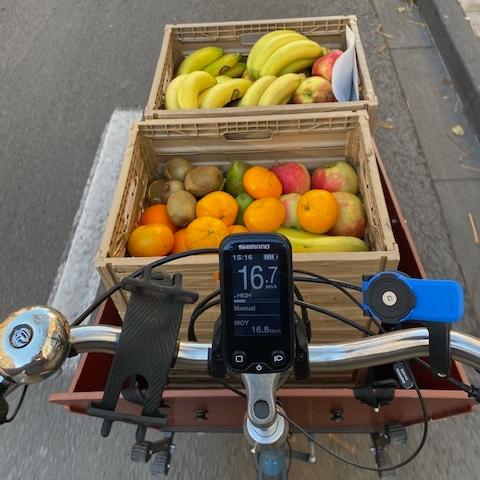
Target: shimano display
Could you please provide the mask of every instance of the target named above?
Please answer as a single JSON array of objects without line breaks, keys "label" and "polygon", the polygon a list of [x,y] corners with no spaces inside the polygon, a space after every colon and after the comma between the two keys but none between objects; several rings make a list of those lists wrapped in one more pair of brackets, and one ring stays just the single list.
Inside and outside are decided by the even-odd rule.
[{"label": "shimano display", "polygon": [[294,355],[295,334],[293,305],[292,258],[291,245],[285,237],[277,234],[238,234],[226,238],[220,247],[221,304],[221,340],[224,360],[227,366],[235,372],[266,373],[285,371],[292,366]]}]

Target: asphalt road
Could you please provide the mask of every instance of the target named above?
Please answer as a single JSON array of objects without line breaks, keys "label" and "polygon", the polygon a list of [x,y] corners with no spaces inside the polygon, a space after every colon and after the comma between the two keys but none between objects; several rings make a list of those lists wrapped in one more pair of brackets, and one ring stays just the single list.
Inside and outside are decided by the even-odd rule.
[{"label": "asphalt road", "polygon": [[[79,3],[71,0],[17,1],[0,0],[0,239],[2,256],[0,282],[0,315],[4,314],[21,305],[47,301],[71,233],[73,222],[104,126],[115,108],[141,108],[146,101],[160,47],[164,23],[347,14],[356,13],[381,106],[379,119],[395,122],[396,130],[380,130],[377,140],[424,263],[431,274],[463,278],[428,165],[390,53],[381,49],[385,39],[375,32],[379,20],[373,1],[357,0],[277,2],[185,1],[86,1]],[[0,429],[0,469],[4,480],[33,479],[98,479],[150,478],[144,466],[134,465],[128,460],[133,431],[130,427],[115,426],[111,439],[100,439],[98,421],[65,414],[61,408],[46,404],[48,392],[66,387],[69,379],[65,378],[41,386],[32,391],[16,422]],[[480,451],[477,440],[480,423],[477,415],[433,423],[428,446],[416,462],[401,471],[399,479],[450,479],[456,477],[474,480],[478,477]],[[252,478],[253,470],[247,449],[240,436],[178,435],[172,479]],[[376,478],[372,474],[352,470],[319,453],[317,467],[293,466],[291,478]],[[367,439],[347,438],[361,460],[366,461],[369,455]],[[412,447],[419,438],[416,428],[412,433]],[[477,326],[473,317],[469,326]]]}]

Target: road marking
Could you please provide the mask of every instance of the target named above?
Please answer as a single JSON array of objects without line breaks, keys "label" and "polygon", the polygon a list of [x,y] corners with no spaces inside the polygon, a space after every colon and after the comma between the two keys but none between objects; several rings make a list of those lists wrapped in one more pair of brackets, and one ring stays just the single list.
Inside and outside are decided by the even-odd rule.
[{"label": "road marking", "polygon": [[129,127],[132,122],[141,120],[141,110],[115,110],[104,130],[100,144],[82,196],[80,206],[75,217],[72,229],[73,234],[64,254],[62,263],[59,267],[52,291],[48,300],[48,304],[62,311],[70,322],[90,305],[94,299],[100,284],[100,278],[94,267],[94,261],[104,229],[127,144]]}]

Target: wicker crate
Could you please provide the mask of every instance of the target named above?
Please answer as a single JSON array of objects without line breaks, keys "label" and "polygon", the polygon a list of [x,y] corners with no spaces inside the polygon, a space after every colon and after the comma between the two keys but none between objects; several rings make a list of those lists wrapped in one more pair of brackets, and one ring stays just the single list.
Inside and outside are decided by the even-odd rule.
[{"label": "wicker crate", "polygon": [[269,31],[280,29],[293,29],[322,44],[334,48],[346,49],[346,37],[345,33],[347,24],[352,30],[356,40],[356,52],[359,75],[360,100],[353,102],[322,103],[307,105],[283,105],[264,107],[244,108],[234,107],[226,109],[206,109],[201,111],[201,117],[237,116],[319,112],[368,110],[372,127],[375,120],[378,107],[378,101],[374,91],[358,29],[356,16],[319,17],[254,21],[171,25],[166,26],[161,52],[157,65],[149,98],[144,114],[146,119],[198,118],[199,110],[186,110],[168,111],[164,109],[164,100],[167,87],[183,58],[197,49],[209,45],[221,46],[226,52],[238,52],[246,56],[257,39]]},{"label": "wicker crate", "polygon": [[[399,252],[392,233],[377,167],[366,112],[346,113],[337,112],[329,114],[308,114],[224,119],[182,120],[153,120],[137,123],[132,126],[126,154],[103,239],[98,254],[96,264],[105,286],[109,287],[138,268],[151,262],[152,258],[127,257],[126,245],[129,234],[136,226],[145,205],[144,200],[149,181],[158,175],[164,162],[173,156],[189,158],[194,164],[212,164],[225,167],[231,159],[243,159],[255,164],[268,166],[277,161],[295,160],[301,162],[311,169],[328,162],[347,159],[356,168],[360,178],[360,189],[368,219],[367,240],[371,248],[370,252],[306,254],[294,254],[294,267],[316,272],[331,278],[359,284],[363,274],[370,274],[386,269],[395,269],[399,261]],[[198,291],[202,297],[218,287],[217,280],[218,258],[212,254],[178,260],[166,265],[167,271],[183,273],[185,287]],[[370,322],[352,302],[331,287],[303,283],[300,287],[305,299],[349,317],[369,328]],[[315,314],[311,316],[314,343],[328,343],[360,338],[363,334],[325,316]],[[199,341],[210,341],[218,310],[213,309],[198,319],[196,331]],[[125,292],[115,294],[114,301],[122,317],[128,302]],[[186,310],[180,337],[185,340],[190,307]],[[352,383],[351,371],[344,377],[335,376],[335,382]],[[324,380],[328,382],[334,380],[325,375]]]}]

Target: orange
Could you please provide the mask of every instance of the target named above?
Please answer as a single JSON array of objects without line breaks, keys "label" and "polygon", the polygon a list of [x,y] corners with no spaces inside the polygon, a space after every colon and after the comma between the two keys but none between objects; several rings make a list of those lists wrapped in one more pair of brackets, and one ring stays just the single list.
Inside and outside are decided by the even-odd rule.
[{"label": "orange", "polygon": [[150,224],[155,223],[159,224],[163,224],[167,226],[174,232],[179,228],[173,224],[167,212],[167,206],[164,204],[155,204],[145,209],[140,218],[140,225]]},{"label": "orange", "polygon": [[136,257],[163,256],[168,254],[174,245],[174,236],[170,228],[162,224],[148,224],[137,227],[129,236],[127,247],[130,254]]},{"label": "orange", "polygon": [[196,215],[198,218],[207,216],[216,218],[223,221],[228,226],[233,224],[236,218],[238,211],[238,205],[234,197],[223,191],[215,191],[206,195],[198,201],[196,208]]},{"label": "orange", "polygon": [[249,231],[248,230],[245,226],[241,225],[232,225],[228,227],[230,234],[240,233],[244,233]]},{"label": "orange", "polygon": [[270,197],[278,198],[282,193],[282,185],[276,174],[263,167],[255,166],[248,169],[243,176],[243,185],[246,192],[255,199]]},{"label": "orange", "polygon": [[186,246],[185,239],[186,241],[186,228],[182,228],[174,233],[174,244],[171,253],[179,253],[188,250]]},{"label": "orange", "polygon": [[191,222],[186,229],[186,245],[188,249],[207,248],[218,248],[221,242],[229,233],[227,225],[222,221],[216,218],[208,216],[195,219]]},{"label": "orange", "polygon": [[262,232],[268,232],[273,231],[280,227],[283,223],[286,215],[284,206],[282,202],[276,198],[267,197],[255,201],[248,206],[244,215],[244,222],[249,231]]},{"label": "orange", "polygon": [[320,189],[314,189],[304,193],[300,198],[297,207],[297,216],[301,227],[308,232],[320,234],[325,233],[333,227],[337,221],[339,209],[335,197],[328,191]]}]

